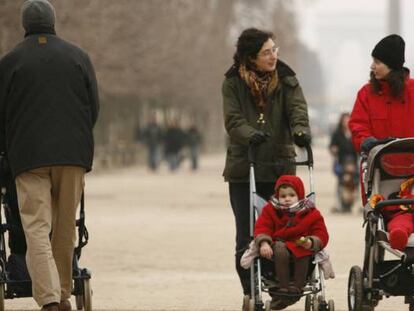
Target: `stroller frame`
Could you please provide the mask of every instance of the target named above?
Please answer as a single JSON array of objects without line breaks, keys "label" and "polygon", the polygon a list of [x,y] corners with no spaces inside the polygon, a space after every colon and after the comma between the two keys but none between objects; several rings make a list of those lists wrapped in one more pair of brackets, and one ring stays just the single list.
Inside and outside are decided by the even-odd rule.
[{"label": "stroller frame", "polygon": [[[391,180],[398,178],[394,176],[388,176],[378,164],[382,155],[390,153],[402,153],[407,152],[414,153],[414,138],[406,138],[404,139],[396,139],[373,148],[369,155],[362,154],[361,161],[363,195],[364,211],[364,227],[366,224],[364,261],[362,269],[357,264],[351,268],[348,281],[348,310],[353,311],[373,311],[383,297],[398,296],[404,296],[410,311],[414,311],[414,286],[405,286],[405,284],[414,284],[414,235],[409,238],[407,248],[404,252],[392,248],[388,241],[385,222],[381,214],[383,208],[394,205],[409,205],[414,204],[414,199],[386,199],[376,204],[373,208],[367,203],[369,196],[376,193],[374,179],[379,179],[383,174]],[[385,252],[396,258],[396,260],[384,260]]]},{"label": "stroller frame", "polygon": [[[11,278],[6,268],[8,251],[7,253],[5,233],[11,231],[11,226],[5,220],[5,216],[10,208],[7,196],[8,191],[6,183],[4,181],[11,177],[10,173],[8,170],[7,161],[4,154],[0,154],[0,200],[1,204],[0,209],[0,311],[5,311],[5,299],[10,299],[26,297],[32,297],[32,290],[25,292],[15,290],[14,286],[24,285],[31,287],[31,280],[16,280]],[[82,252],[82,248],[88,243],[89,235],[85,223],[85,204],[84,193],[82,193],[80,204],[79,217],[76,221],[78,240],[76,248],[75,246],[72,267],[72,272],[73,286],[72,293],[75,297],[77,310],[92,311],[92,291],[90,281],[92,272],[88,269],[79,267],[79,262]]]},{"label": "stroller frame", "polygon": [[[304,292],[299,296],[306,296],[305,301],[305,311],[334,311],[334,300],[325,301],[325,291],[324,274],[317,263],[316,265],[312,259],[314,267],[312,272],[304,288]],[[271,310],[269,299],[264,304],[262,297],[263,292],[268,292],[272,286],[271,281],[266,281],[263,277],[261,260],[260,256],[255,258],[250,269],[250,279],[251,291],[249,301],[245,301],[248,305],[248,311],[254,311]],[[254,158],[254,150],[251,145],[248,150],[248,157],[250,166],[249,171],[250,197],[250,206],[249,210],[250,220],[250,239],[254,240],[254,231],[255,221],[260,214],[266,202],[263,198],[258,195],[256,191],[255,170],[256,162]],[[313,154],[311,146],[309,144],[305,146],[307,158],[305,161],[291,161],[281,160],[274,163],[265,163],[261,162],[259,164],[271,167],[288,165],[303,166],[307,166],[309,171],[310,192],[314,194],[313,161]]]}]

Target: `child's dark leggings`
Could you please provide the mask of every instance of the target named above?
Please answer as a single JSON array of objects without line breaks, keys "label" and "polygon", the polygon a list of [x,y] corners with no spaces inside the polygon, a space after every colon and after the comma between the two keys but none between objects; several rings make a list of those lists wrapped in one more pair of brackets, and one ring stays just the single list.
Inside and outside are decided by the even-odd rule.
[{"label": "child's dark leggings", "polygon": [[[305,286],[308,271],[309,263],[309,255],[301,258],[297,258],[292,255],[287,248],[284,242],[276,241],[273,246],[274,253],[274,257],[275,271],[281,288],[287,289],[291,284],[300,290]],[[290,283],[290,261],[292,257],[294,263],[294,267],[292,283]]]}]

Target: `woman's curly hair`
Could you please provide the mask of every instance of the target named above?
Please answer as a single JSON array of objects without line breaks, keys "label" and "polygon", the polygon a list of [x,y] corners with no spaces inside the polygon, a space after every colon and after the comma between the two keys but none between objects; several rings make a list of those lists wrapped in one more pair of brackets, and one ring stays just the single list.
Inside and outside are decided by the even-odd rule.
[{"label": "woman's curly hair", "polygon": [[273,39],[274,36],[272,32],[261,30],[254,28],[248,28],[243,31],[239,37],[236,46],[236,51],[233,57],[235,66],[238,67],[242,64],[246,65],[247,67],[251,69],[251,59],[256,59],[258,53],[265,42],[269,39]]}]

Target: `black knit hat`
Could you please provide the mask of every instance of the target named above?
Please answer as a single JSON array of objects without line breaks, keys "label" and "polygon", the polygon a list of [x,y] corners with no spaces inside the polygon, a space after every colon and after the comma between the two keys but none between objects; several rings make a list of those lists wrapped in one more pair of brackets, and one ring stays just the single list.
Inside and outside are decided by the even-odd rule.
[{"label": "black knit hat", "polygon": [[405,61],[405,43],[402,37],[396,34],[392,34],[384,38],[377,43],[372,52],[371,55],[385,64],[391,69],[397,70],[402,68]]}]

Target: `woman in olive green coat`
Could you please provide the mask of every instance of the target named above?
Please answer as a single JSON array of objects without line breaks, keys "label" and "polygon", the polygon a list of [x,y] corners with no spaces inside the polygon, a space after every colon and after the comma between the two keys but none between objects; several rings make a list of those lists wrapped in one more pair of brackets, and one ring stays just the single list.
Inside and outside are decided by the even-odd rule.
[{"label": "woman in olive green coat", "polygon": [[229,184],[230,199],[236,223],[236,269],[239,275],[246,301],[250,292],[250,272],[240,267],[240,258],[250,242],[249,223],[249,174],[248,151],[249,146],[254,148],[257,163],[255,172],[257,192],[265,199],[269,199],[273,193],[276,179],[283,174],[295,174],[295,166],[271,167],[260,166],[260,162],[274,162],[278,160],[294,160],[295,154],[294,142],[301,147],[309,143],[311,139],[306,102],[298,81],[292,69],[277,58],[278,48],[273,40],[273,33],[251,28],[244,30],[238,39],[236,52],[234,56],[234,63],[226,73],[222,88],[224,117],[225,127],[229,137],[229,142],[223,176]]}]

